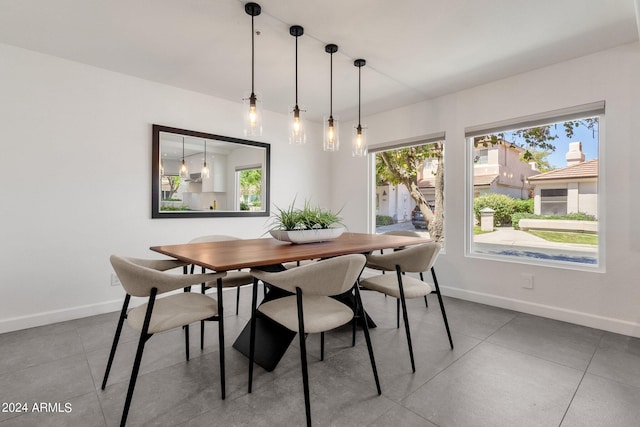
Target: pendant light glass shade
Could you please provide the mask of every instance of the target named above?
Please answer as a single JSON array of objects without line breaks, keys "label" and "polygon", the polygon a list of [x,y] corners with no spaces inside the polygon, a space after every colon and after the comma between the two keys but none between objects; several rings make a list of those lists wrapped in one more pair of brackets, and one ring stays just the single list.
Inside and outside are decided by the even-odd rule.
[{"label": "pendant light glass shade", "polygon": [[359,157],[365,156],[367,153],[366,130],[361,123],[361,69],[367,62],[363,59],[358,59],[354,61],[354,66],[358,67],[358,123],[354,130],[352,146],[352,155]]},{"label": "pendant light glass shade", "polygon": [[332,111],[332,63],[333,53],[338,52],[338,46],[334,44],[329,44],[325,46],[325,51],[330,54],[330,109],[329,116],[324,116],[323,135],[323,147],[324,151],[339,151],[339,123],[338,118],[333,116]]},{"label": "pendant light glass shade", "polygon": [[306,144],[306,135],[304,123],[301,117],[301,110],[298,104],[298,37],[304,34],[304,28],[298,25],[294,25],[290,27],[290,34],[295,37],[295,105],[290,109],[289,116],[289,144]]},{"label": "pendant light glass shade", "polygon": [[250,94],[248,91],[243,99],[244,121],[244,135],[247,137],[251,137],[262,136],[262,108],[261,101],[262,99],[260,95],[252,92]]},{"label": "pendant light glass shade", "polygon": [[291,110],[289,114],[289,143],[301,145],[306,143],[306,135],[304,123],[300,116],[301,109],[296,104]]},{"label": "pendant light glass shade", "polygon": [[185,145],[184,136],[182,139],[182,160],[180,170],[180,177],[185,179],[189,178],[189,174],[187,165],[185,161],[184,150]]},{"label": "pendant light glass shade", "polygon": [[262,99],[255,93],[254,88],[255,49],[254,42],[255,33],[254,26],[254,17],[260,15],[261,11],[261,7],[256,3],[245,3],[245,12],[251,16],[251,91],[245,94],[243,99],[244,119],[244,135],[248,137],[262,136],[262,112],[260,104]]},{"label": "pendant light glass shade", "polygon": [[359,124],[354,129],[353,141],[352,146],[352,155],[357,157],[361,157],[367,154],[366,129]]},{"label": "pendant light glass shade", "polygon": [[210,173],[209,169],[207,165],[207,159],[206,146],[207,142],[205,138],[204,143],[204,157],[203,166],[201,170],[201,177],[204,178],[208,178],[210,177]]},{"label": "pendant light glass shade", "polygon": [[335,116],[325,116],[324,119],[323,146],[324,151],[339,151],[339,119]]}]

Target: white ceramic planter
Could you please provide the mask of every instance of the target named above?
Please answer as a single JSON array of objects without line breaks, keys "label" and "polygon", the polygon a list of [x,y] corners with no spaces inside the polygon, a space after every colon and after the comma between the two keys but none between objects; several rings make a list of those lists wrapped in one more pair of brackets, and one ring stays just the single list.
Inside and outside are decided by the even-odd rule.
[{"label": "white ceramic planter", "polygon": [[304,230],[270,230],[270,234],[277,240],[286,241],[294,243],[309,243],[326,241],[337,238],[344,232],[345,228],[343,227],[335,227],[335,228]]}]

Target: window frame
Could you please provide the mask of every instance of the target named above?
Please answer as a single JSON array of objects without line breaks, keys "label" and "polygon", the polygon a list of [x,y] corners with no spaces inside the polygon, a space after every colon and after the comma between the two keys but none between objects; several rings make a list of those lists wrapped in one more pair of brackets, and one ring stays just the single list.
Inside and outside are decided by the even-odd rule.
[{"label": "window frame", "polygon": [[[606,126],[605,101],[595,102],[521,117],[513,118],[497,122],[465,128],[465,210],[466,214],[465,229],[465,257],[545,267],[601,273],[606,272],[606,232],[605,228],[606,220],[606,194],[603,190],[606,186],[606,174],[605,159],[606,153],[605,133]],[[597,189],[598,229],[598,241],[597,262],[593,264],[559,260],[540,259],[531,257],[520,257],[512,255],[483,253],[474,250],[474,217],[473,213],[474,195],[474,159],[476,154],[473,142],[474,137],[530,127],[533,127],[579,119],[587,117],[598,117],[598,158],[599,164]]]},{"label": "window frame", "polygon": [[[431,144],[439,142],[444,142],[443,154],[446,159],[446,151],[447,141],[445,132],[438,132],[430,134],[372,145],[367,150],[369,155],[368,170],[369,179],[368,182],[369,187],[368,191],[369,195],[368,202],[368,228],[370,233],[376,233],[376,214],[378,206],[376,203],[378,203],[376,189],[376,154],[380,152],[396,150],[413,146]],[[445,238],[442,243],[441,255],[446,253],[446,221],[447,213],[446,209],[447,203],[447,191],[446,178],[447,174],[445,168],[445,173],[443,177],[444,183],[443,217],[445,218],[443,225],[443,230]]]}]

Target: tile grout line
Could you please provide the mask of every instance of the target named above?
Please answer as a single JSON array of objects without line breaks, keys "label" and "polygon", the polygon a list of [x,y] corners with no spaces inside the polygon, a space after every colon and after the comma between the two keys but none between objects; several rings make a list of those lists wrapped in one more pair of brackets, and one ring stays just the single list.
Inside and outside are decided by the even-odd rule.
[{"label": "tile grout line", "polygon": [[583,381],[585,377],[595,355],[599,349],[604,338],[605,334],[603,333],[600,338],[587,365],[584,370],[584,371],[576,388],[566,409],[558,426],[561,427],[568,412]]}]

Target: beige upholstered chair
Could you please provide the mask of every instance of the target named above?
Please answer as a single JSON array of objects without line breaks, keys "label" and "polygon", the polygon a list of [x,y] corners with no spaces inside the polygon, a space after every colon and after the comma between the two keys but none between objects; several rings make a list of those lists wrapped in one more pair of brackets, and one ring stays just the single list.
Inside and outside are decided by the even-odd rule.
[{"label": "beige upholstered chair", "polygon": [[421,273],[430,269],[444,322],[452,350],[453,344],[444,306],[437,279],[433,266],[441,249],[441,245],[435,242],[431,242],[408,247],[395,251],[378,255],[372,254],[367,256],[367,267],[390,272],[395,270],[396,274],[383,274],[368,278],[360,281],[360,285],[364,288],[380,292],[386,295],[397,298],[401,304],[408,343],[412,369],[415,373],[415,367],[410,330],[406,306],[406,299],[424,297],[433,291],[430,285],[422,280],[410,276],[403,273]]},{"label": "beige upholstered chair", "polygon": [[[309,333],[323,333],[350,322],[360,313],[364,311],[358,288],[355,285],[364,267],[365,259],[364,255],[346,255],[316,262],[280,272],[266,272],[252,268],[251,273],[255,278],[253,294],[253,310],[251,324],[249,379],[249,393],[251,392],[255,346],[256,317],[257,311],[290,330],[298,333],[300,340],[300,350],[305,402],[307,425],[311,425],[311,421],[305,335]],[[266,302],[256,308],[258,279],[294,294]],[[363,327],[378,395],[381,391],[372,347],[366,320]],[[330,297],[348,292],[353,289],[355,293],[356,307],[350,307]]]},{"label": "beige upholstered chair", "polygon": [[[221,293],[223,273],[200,274],[196,275],[172,274],[161,271],[179,266],[177,262],[167,260],[153,261],[112,255],[110,261],[126,292],[124,303],[120,315],[101,388],[105,389],[125,317],[130,327],[140,332],[140,336],[120,425],[125,425],[146,341],[157,333],[180,327],[185,327],[185,339],[188,361],[188,325],[203,320],[217,320],[219,324],[219,344],[222,399],[225,399],[224,338],[222,303],[208,296],[196,293],[184,292],[158,298],[158,295],[200,283],[216,282],[218,290]],[[148,298],[148,302],[127,312],[131,296]]]},{"label": "beige upholstered chair", "polygon": [[[222,288],[237,288],[236,299],[236,316],[239,313],[240,287],[245,285],[249,285],[253,283],[253,278],[249,272],[243,271],[229,271],[226,276],[222,279]],[[241,240],[238,238],[233,236],[223,235],[206,235],[192,239],[189,243],[219,242],[222,241]],[[203,349],[204,333],[204,321],[202,321],[200,338],[201,350]],[[211,288],[205,283],[201,283],[201,293],[205,293],[206,289]],[[194,273],[195,266],[191,264],[191,274]],[[222,300],[222,293],[216,297]],[[203,266],[200,272],[205,273],[205,269]]]},{"label": "beige upholstered chair", "polygon": [[[383,234],[388,235],[405,236],[423,238],[423,236],[415,231],[405,230],[393,230],[382,233]],[[401,327],[400,326],[400,313],[401,309],[400,304],[400,299],[396,299],[396,318],[397,328]],[[425,306],[428,308],[428,300],[426,294],[424,297]],[[374,265],[367,263],[366,267],[376,269]],[[423,272],[419,273],[421,280],[424,280],[423,276]],[[380,250],[380,253],[383,254],[385,250]],[[396,248],[393,250],[398,250],[403,248]],[[382,274],[386,274],[384,270],[382,270]]]}]

